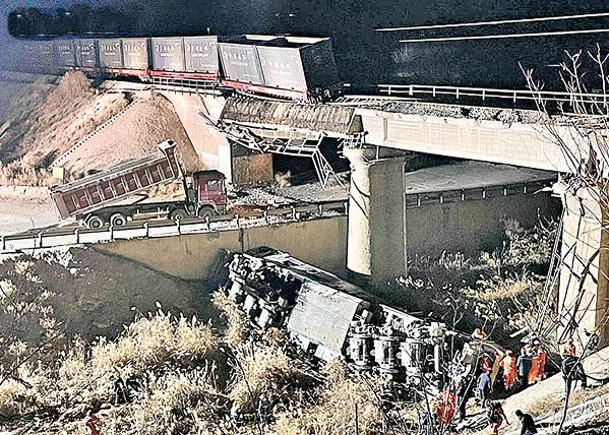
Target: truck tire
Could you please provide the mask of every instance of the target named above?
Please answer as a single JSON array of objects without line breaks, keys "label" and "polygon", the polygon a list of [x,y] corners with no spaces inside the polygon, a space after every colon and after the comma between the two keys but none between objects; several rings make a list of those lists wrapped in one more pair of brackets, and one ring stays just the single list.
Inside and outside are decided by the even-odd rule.
[{"label": "truck tire", "polygon": [[110,224],[114,227],[121,227],[126,225],[127,223],[127,219],[124,215],[120,213],[116,213],[111,216],[110,220]]},{"label": "truck tire", "polygon": [[92,229],[99,229],[103,228],[104,224],[104,220],[100,217],[96,215],[91,215],[86,219],[85,224],[86,227]]},{"label": "truck tire", "polygon": [[210,206],[203,206],[198,210],[197,215],[199,218],[204,219],[212,216],[215,214],[215,210]]},{"label": "truck tire", "polygon": [[175,222],[180,221],[178,220],[183,220],[188,214],[185,209],[180,208],[176,208],[176,209],[170,212],[169,217],[171,219]]}]

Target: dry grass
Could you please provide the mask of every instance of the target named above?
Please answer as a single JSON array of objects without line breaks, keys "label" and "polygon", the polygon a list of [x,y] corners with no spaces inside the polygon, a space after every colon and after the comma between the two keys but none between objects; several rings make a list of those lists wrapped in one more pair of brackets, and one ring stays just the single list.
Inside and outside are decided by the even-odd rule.
[{"label": "dry grass", "polygon": [[287,355],[284,350],[276,346],[270,346],[254,344],[240,347],[235,353],[236,360],[233,369],[233,378],[229,390],[229,397],[243,410],[254,411],[261,398],[271,401],[292,395],[297,395],[297,390],[312,384],[312,379],[304,372],[298,368],[298,364]]},{"label": "dry grass", "polygon": [[221,291],[217,291],[212,294],[212,302],[214,305],[222,314],[227,323],[223,338],[225,342],[232,346],[237,346],[246,341],[249,336],[249,330],[250,328],[246,318],[240,311],[236,303],[233,301]]},{"label": "dry grass", "polygon": [[340,435],[355,433],[355,409],[357,404],[360,435],[380,433],[384,416],[376,396],[370,385],[357,377],[340,361],[332,361],[325,366],[322,373],[327,377],[327,381],[321,390],[319,399],[316,404],[309,408],[299,409],[280,415],[273,429],[273,433],[277,435]]}]

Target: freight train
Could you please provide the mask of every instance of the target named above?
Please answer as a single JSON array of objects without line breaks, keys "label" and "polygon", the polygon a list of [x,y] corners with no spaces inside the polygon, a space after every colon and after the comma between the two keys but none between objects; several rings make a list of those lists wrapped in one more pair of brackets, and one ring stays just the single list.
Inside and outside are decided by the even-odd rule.
[{"label": "freight train", "polygon": [[495,343],[473,341],[468,336],[448,328],[443,323],[417,317],[390,306],[363,289],[288,254],[265,246],[245,252],[233,254],[228,264],[228,276],[222,288],[226,295],[234,301],[251,324],[262,330],[274,327],[287,329],[292,339],[314,358],[325,361],[337,358],[344,359],[359,371],[374,372],[413,391],[426,391],[436,393],[452,380],[471,379],[476,373],[479,359],[486,352],[501,358],[503,352]]},{"label": "freight train", "polygon": [[118,77],[134,77],[143,81],[166,80],[201,82],[233,89],[298,100],[314,100],[332,95],[339,88],[339,79],[330,38],[286,36],[246,35],[235,37],[208,36],[187,36],[140,38],[76,39],[30,42],[28,57],[40,71],[56,73],[68,70],[80,70],[90,73]]}]

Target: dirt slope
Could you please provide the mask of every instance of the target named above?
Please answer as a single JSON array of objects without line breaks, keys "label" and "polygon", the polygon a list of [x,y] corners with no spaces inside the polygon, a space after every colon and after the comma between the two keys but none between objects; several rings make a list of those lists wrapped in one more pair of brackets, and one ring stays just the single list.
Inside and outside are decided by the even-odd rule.
[{"label": "dirt slope", "polygon": [[90,170],[105,170],[124,161],[141,157],[158,152],[156,145],[166,139],[172,139],[178,144],[178,148],[187,171],[195,171],[201,168],[198,157],[171,103],[162,96],[146,93],[138,93],[132,107],[128,110],[109,126],[99,131],[80,148],[68,157],[62,165],[76,178]]},{"label": "dirt slope", "polygon": [[[190,282],[171,277],[139,264],[114,256],[83,248],[71,248],[67,250],[58,250],[53,254],[47,256],[50,260],[35,259],[33,269],[34,275],[40,277],[42,287],[56,294],[52,300],[55,317],[66,324],[67,334],[79,334],[91,339],[99,335],[114,337],[122,330],[122,325],[130,323],[137,312],[145,313],[157,310],[157,300],[165,311],[169,310],[175,314],[183,313],[188,317],[196,313],[200,319],[209,318],[213,313],[204,283]],[[6,274],[12,267],[12,259],[0,264],[0,281]]]},{"label": "dirt slope", "polygon": [[[27,129],[18,141],[19,145],[15,149],[7,158],[12,159],[19,157],[25,157],[32,165],[39,165],[64,152],[127,104],[123,95],[119,94],[97,95],[91,85],[91,81],[79,72],[66,73],[57,86],[47,94],[42,93],[33,100],[38,100],[37,108],[25,107],[33,111],[25,121]],[[21,127],[15,124],[15,128]]]},{"label": "dirt slope", "polygon": [[69,72],[62,78],[57,86],[45,84],[35,84],[27,87],[21,96],[13,98],[9,108],[5,110],[3,127],[0,137],[0,179],[1,184],[43,185],[47,177],[46,170],[56,158],[109,119],[127,105],[128,101],[123,94],[98,94],[84,74],[80,72]]}]

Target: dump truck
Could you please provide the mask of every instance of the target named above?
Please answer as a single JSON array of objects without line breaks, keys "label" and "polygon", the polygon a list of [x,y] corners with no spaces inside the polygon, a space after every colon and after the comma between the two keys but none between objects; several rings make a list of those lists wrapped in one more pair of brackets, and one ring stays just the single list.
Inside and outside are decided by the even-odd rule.
[{"label": "dump truck", "polygon": [[[128,221],[138,219],[169,218],[175,221],[191,216],[203,218],[216,214],[225,214],[227,199],[225,177],[222,173],[214,170],[200,171],[186,176],[176,152],[176,143],[169,139],[157,145],[162,155],[153,155],[119,165],[105,171],[65,184],[50,187],[49,193],[57,215],[61,221],[72,217],[89,228],[102,228],[108,225],[118,227],[126,225]],[[148,191],[152,187],[170,183],[182,180],[185,198],[176,201],[144,202],[146,195],[130,203],[129,200]]]}]

